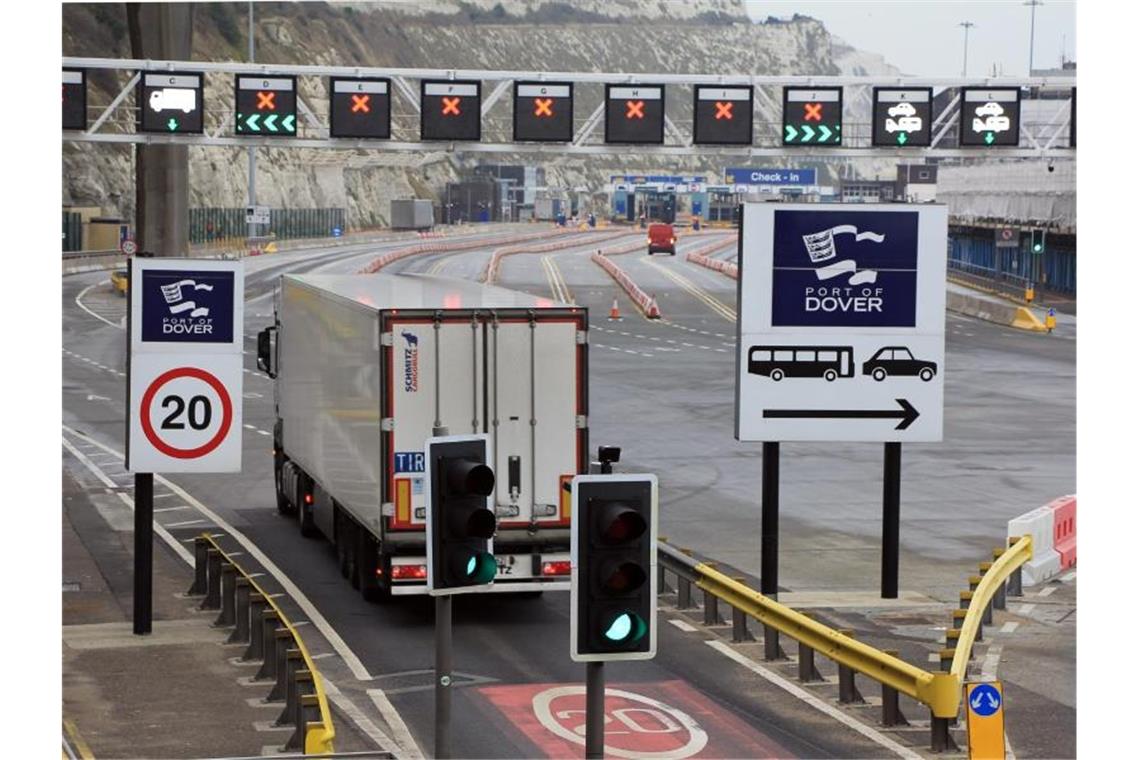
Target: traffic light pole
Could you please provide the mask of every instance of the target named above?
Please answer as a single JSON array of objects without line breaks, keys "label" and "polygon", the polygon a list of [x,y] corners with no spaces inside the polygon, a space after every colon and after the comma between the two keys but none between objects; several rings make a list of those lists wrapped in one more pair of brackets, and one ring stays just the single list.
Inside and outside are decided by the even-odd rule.
[{"label": "traffic light pole", "polygon": [[775,600],[778,593],[778,551],[779,483],[779,442],[764,442],[762,452],[762,474],[761,553],[761,594]]},{"label": "traffic light pole", "polygon": [[134,519],[134,578],[133,601],[133,634],[138,635],[146,635],[152,633],[152,581],[153,559],[153,473],[136,473],[134,488],[135,514]]},{"label": "traffic light pole", "polygon": [[594,758],[600,759],[604,757],[604,709],[605,687],[604,662],[588,662],[586,677],[586,748],[585,757],[589,759]]},{"label": "traffic light pole", "polygon": [[898,599],[899,571],[901,465],[901,442],[886,442],[884,446],[883,507],[881,575],[881,597],[885,599]]},{"label": "traffic light pole", "polygon": [[435,597],[435,754],[436,758],[451,758],[450,720],[451,716],[452,628],[452,598],[449,594]]}]

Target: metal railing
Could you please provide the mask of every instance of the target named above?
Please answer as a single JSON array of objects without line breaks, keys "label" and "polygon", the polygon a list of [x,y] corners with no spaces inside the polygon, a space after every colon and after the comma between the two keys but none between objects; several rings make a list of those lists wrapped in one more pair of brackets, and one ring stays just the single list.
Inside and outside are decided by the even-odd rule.
[{"label": "metal railing", "polygon": [[886,727],[904,723],[897,696],[902,693],[930,708],[931,750],[944,751],[950,747],[949,724],[958,716],[966,670],[975,638],[980,635],[982,618],[991,612],[994,595],[1001,594],[1003,606],[1007,580],[1012,594],[1020,594],[1020,567],[1033,556],[1030,537],[1023,537],[1004,550],[995,550],[995,558],[970,593],[969,608],[955,619],[957,645],[951,665],[943,672],[930,672],[902,660],[894,650],[880,650],[855,639],[851,630],[832,628],[803,613],[768,598],[745,584],[742,578],[731,578],[711,565],[694,559],[689,551],[673,546],[663,538],[659,546],[659,589],[667,590],[664,575],[667,570],[677,577],[677,609],[692,608],[692,589],[694,585],[704,593],[704,624],[713,625],[719,623],[718,601],[726,602],[732,610],[732,640],[737,643],[750,640],[746,618],[751,617],[763,624],[765,661],[785,659],[778,642],[781,632],[799,643],[799,677],[801,681],[821,680],[813,662],[817,653],[837,663],[840,703],[861,701],[854,682],[854,673],[861,673],[882,685],[882,722]]},{"label": "metal railing", "polygon": [[264,701],[285,703],[274,725],[281,726],[293,725],[294,729],[282,750],[300,750],[306,755],[332,755],[335,732],[322,679],[301,637],[292,623],[270,595],[225,552],[208,533],[195,538],[195,579],[187,595],[205,595],[199,609],[219,611],[215,627],[234,627],[226,643],[248,645],[242,660],[262,660],[262,666],[252,680],[271,683],[271,691]]}]

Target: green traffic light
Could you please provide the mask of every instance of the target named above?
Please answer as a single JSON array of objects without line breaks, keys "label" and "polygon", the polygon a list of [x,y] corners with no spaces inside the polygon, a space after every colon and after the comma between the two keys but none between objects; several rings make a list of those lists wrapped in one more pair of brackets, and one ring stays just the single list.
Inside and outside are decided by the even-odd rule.
[{"label": "green traffic light", "polygon": [[1033,252],[1038,253],[1042,252],[1043,248],[1044,247],[1040,244],[1035,244],[1033,247]]},{"label": "green traffic light", "polygon": [[466,579],[477,584],[490,583],[494,578],[497,572],[497,565],[493,556],[486,552],[480,552],[469,555],[464,568]]},{"label": "green traffic light", "polygon": [[630,612],[621,612],[612,619],[603,634],[608,641],[618,644],[630,644],[639,641],[647,631],[647,624],[637,615]]},{"label": "green traffic light", "polygon": [[466,573],[469,576],[473,575],[476,569],[477,565],[477,559],[475,555],[472,555],[469,559],[467,564]]}]

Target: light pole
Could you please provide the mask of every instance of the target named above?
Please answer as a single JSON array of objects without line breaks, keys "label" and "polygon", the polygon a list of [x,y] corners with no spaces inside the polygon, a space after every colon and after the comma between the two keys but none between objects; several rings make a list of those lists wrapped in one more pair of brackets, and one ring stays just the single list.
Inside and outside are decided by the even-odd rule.
[{"label": "light pole", "polygon": [[1029,75],[1032,76],[1033,65],[1034,47],[1035,17],[1035,13],[1036,7],[1045,4],[1040,0],[1025,0],[1022,4],[1031,7],[1031,21],[1029,51]]},{"label": "light pole", "polygon": [[967,76],[968,41],[969,29],[977,25],[972,22],[968,21],[964,21],[957,24],[964,28],[964,41],[963,64],[962,75],[963,77]]}]

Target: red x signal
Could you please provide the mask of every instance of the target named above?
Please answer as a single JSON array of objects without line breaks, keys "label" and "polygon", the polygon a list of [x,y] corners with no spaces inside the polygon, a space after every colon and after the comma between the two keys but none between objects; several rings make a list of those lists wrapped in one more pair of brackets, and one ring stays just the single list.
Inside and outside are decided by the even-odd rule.
[{"label": "red x signal", "polygon": [[716,101],[715,104],[716,111],[714,119],[719,120],[723,119],[730,120],[733,118],[732,109],[733,111],[733,104],[731,101],[727,102]]},{"label": "red x signal", "polygon": [[804,103],[804,121],[822,121],[822,103]]},{"label": "red x signal", "polygon": [[354,113],[358,112],[369,113],[370,109],[369,103],[370,99],[370,95],[366,94],[361,95],[351,94],[352,104],[351,112]]},{"label": "red x signal", "polygon": [[534,115],[537,117],[552,117],[553,113],[551,107],[553,100],[550,98],[535,98],[534,101],[535,106]]},{"label": "red x signal", "polygon": [[459,103],[461,99],[458,97],[442,97],[442,115],[460,115]]},{"label": "red x signal", "polygon": [[627,109],[626,118],[631,119],[635,118],[640,119],[644,119],[644,101],[640,100],[634,101],[628,99],[626,103]]},{"label": "red x signal", "polygon": [[257,96],[258,100],[256,108],[258,110],[275,110],[275,104],[274,102],[276,93],[272,91],[258,91]]}]

